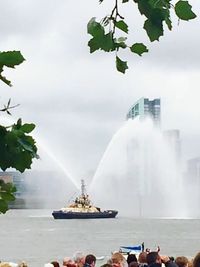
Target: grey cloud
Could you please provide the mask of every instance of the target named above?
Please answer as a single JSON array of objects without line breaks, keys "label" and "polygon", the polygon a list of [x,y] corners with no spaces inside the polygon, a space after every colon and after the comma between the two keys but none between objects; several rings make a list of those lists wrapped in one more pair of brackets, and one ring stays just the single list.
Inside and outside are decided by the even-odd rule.
[{"label": "grey cloud", "polygon": [[[21,49],[27,60],[25,63],[13,70],[6,70],[6,74],[12,81],[15,86],[11,89],[2,84],[1,96],[3,101],[11,97],[15,103],[21,103],[21,106],[14,111],[14,117],[22,117],[24,121],[32,121],[37,124],[36,135],[46,140],[49,146],[59,158],[65,159],[71,169],[79,176],[95,169],[112,136],[124,121],[127,110],[137,99],[143,96],[152,98],[161,96],[162,102],[162,120],[163,128],[180,128],[183,136],[184,153],[188,155],[199,155],[199,148],[194,146],[200,132],[198,125],[200,110],[198,103],[199,95],[199,55],[196,51],[199,44],[199,38],[196,34],[199,23],[198,19],[177,27],[159,42],[151,44],[149,53],[141,57],[134,56],[129,53],[121,53],[122,59],[128,59],[130,67],[126,75],[118,73],[115,69],[114,55],[98,52],[91,55],[87,46],[88,36],[86,32],[87,21],[93,16],[100,18],[108,12],[107,8],[111,3],[99,6],[96,1],[50,1],[25,1],[20,0],[14,3],[10,0],[2,4],[3,9],[1,39],[1,49]],[[145,32],[137,32],[135,38],[140,41],[145,40]],[[195,138],[189,138],[194,130],[197,134]],[[123,12],[130,12],[127,4]],[[199,4],[194,4],[197,10]],[[141,17],[137,13],[136,18]],[[138,22],[142,24],[142,19]]]}]

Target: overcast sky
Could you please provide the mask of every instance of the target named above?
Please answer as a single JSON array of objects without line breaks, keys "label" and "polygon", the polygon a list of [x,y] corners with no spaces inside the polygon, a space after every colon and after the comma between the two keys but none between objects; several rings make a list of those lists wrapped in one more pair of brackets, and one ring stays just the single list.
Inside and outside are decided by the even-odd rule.
[{"label": "overcast sky", "polygon": [[[108,0],[100,6],[97,0],[41,0],[8,0],[1,1],[0,34],[0,51],[20,50],[26,59],[25,63],[13,70],[6,70],[5,74],[14,83],[12,89],[1,83],[1,104],[5,103],[11,97],[13,104],[20,103],[20,107],[13,111],[13,118],[21,117],[25,122],[34,122],[37,126],[34,135],[40,144],[48,150],[40,149],[40,152],[48,163],[46,155],[51,152],[77,179],[93,174],[107,146],[113,135],[122,125],[129,107],[140,97],[161,98],[162,108],[162,129],[181,129],[182,153],[184,159],[200,156],[200,37],[199,33],[200,23],[200,2],[195,0],[190,1],[196,14],[198,15],[197,19],[190,22],[180,22],[173,20],[174,30],[170,32],[166,31],[165,37],[160,38],[160,42],[150,43],[141,27],[143,19],[138,13],[136,6],[131,3],[124,4],[122,13],[132,25],[130,42],[145,42],[149,48],[150,52],[142,57],[124,52],[120,54],[123,60],[128,60],[129,69],[125,75],[116,71],[114,55],[101,52],[90,54],[87,43],[90,38],[86,30],[87,23],[92,16],[100,19],[109,13],[114,1]],[[52,161],[48,168],[53,168]],[[40,163],[35,162],[35,168]]]}]

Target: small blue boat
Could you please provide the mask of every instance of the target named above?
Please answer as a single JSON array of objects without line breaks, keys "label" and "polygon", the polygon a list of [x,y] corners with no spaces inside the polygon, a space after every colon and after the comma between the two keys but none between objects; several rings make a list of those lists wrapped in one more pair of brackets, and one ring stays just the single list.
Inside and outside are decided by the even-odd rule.
[{"label": "small blue boat", "polygon": [[131,246],[120,246],[119,252],[123,253],[124,254],[138,254],[143,251],[144,251],[144,241],[141,245]]}]

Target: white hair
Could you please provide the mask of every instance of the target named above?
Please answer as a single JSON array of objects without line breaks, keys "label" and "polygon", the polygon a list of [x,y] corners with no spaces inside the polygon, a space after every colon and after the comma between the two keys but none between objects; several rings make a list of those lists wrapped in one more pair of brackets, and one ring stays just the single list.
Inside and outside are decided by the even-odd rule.
[{"label": "white hair", "polygon": [[76,252],[73,256],[73,260],[76,262],[78,262],[84,258],[85,256],[83,253],[78,251],[79,252]]}]

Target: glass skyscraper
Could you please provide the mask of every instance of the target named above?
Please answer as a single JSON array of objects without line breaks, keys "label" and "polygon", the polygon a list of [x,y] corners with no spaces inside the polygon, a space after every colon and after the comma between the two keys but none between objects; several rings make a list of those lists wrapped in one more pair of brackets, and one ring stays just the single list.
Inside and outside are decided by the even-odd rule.
[{"label": "glass skyscraper", "polygon": [[161,106],[161,102],[159,98],[153,99],[154,100],[150,100],[147,98],[141,98],[136,102],[135,102],[131,108],[129,110],[126,117],[128,119],[133,119],[138,116],[139,116],[142,118],[144,118],[148,116],[152,118],[156,125],[160,125],[160,120]]}]

